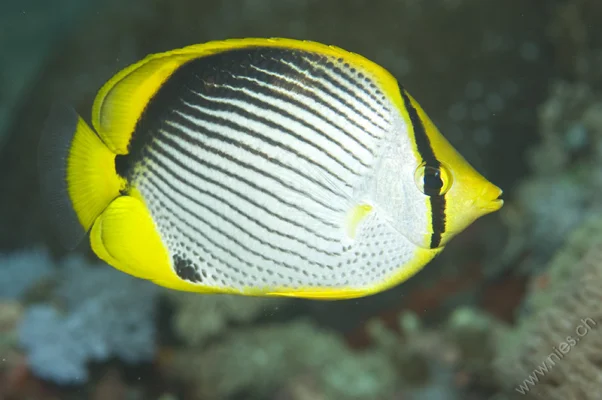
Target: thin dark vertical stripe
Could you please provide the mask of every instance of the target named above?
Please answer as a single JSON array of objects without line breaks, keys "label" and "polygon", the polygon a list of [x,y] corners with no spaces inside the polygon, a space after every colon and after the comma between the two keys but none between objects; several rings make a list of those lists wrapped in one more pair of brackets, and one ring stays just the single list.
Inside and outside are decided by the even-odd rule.
[{"label": "thin dark vertical stripe", "polygon": [[[289,269],[296,270],[299,269],[285,262],[281,262],[272,257],[266,256],[263,252],[259,253],[222,229],[223,225],[213,225],[198,215],[209,215],[213,214],[240,231],[242,231],[254,240],[273,251],[282,253],[298,257],[308,264],[323,268],[328,268],[325,264],[312,261],[307,257],[299,253],[271,244],[248,231],[232,219],[202,204],[180,190],[176,189],[168,180],[158,174],[152,168],[148,168],[156,179],[150,178],[149,180],[153,183],[153,187],[159,191],[167,198],[171,200],[174,204],[178,204],[180,209],[209,226],[220,234],[239,246],[267,261],[271,261],[278,265],[282,265]],[[169,194],[168,190],[161,188],[157,181],[159,181],[181,196],[187,199],[196,205],[204,209],[207,213],[196,213],[192,210],[186,207]]]},{"label": "thin dark vertical stripe", "polygon": [[[437,159],[431,146],[430,141],[427,135],[422,121],[419,116],[417,111],[411,102],[404,88],[400,86],[400,91],[404,101],[404,104],[409,116],[418,152],[427,166],[439,168],[441,164]],[[435,248],[439,247],[444,232],[446,227],[446,213],[445,215],[446,201],[444,195],[430,196],[432,228],[433,232],[431,236],[430,248]]]},{"label": "thin dark vertical stripe", "polygon": [[[339,76],[345,77],[356,86],[362,89],[364,93],[368,94],[371,100],[372,100],[382,107],[386,109],[385,102],[385,97],[382,92],[378,91],[380,97],[377,97],[373,92],[377,90],[377,87],[374,83],[374,78],[362,72],[358,73],[357,80],[353,77],[347,72],[337,66],[335,63],[331,68],[333,72]],[[319,64],[316,64],[317,67],[326,71],[326,67]],[[340,58],[337,60],[340,64],[344,61]],[[308,62],[312,62],[309,60],[304,57],[303,59]],[[364,84],[370,82],[370,84]]]},{"label": "thin dark vertical stripe", "polygon": [[[202,240],[197,240],[200,238],[195,238],[188,234],[183,230],[179,230],[178,234],[181,234],[201,249],[204,255],[217,261],[228,269],[233,269],[238,270],[238,268],[231,268],[232,264],[227,262],[202,244],[205,242],[212,243],[211,239],[206,236],[201,232],[197,232]],[[159,203],[160,208],[165,209],[170,208],[163,199],[163,196],[160,195],[151,190],[147,193],[151,201],[153,200]],[[221,249],[227,254],[231,256],[241,263],[245,264],[245,261],[234,253],[226,249]],[[175,213],[169,213],[179,221],[187,225],[186,221],[181,220]],[[221,269],[219,273],[234,280],[228,273]],[[253,267],[253,265],[247,263],[248,267]],[[194,230],[194,227],[190,226],[190,228]]]},{"label": "thin dark vertical stripe", "polygon": [[[369,110],[379,117],[386,124],[386,120],[383,115],[364,100],[350,90],[334,80],[331,76],[323,72],[319,72],[311,64],[306,62],[304,58],[300,57],[297,61],[304,65],[304,67],[290,65],[294,63],[284,60],[271,59],[285,67],[294,74],[298,74],[307,79],[323,92],[336,100],[353,112],[362,117],[364,121],[368,122],[374,126],[375,124],[368,116],[353,104],[329,88],[324,82],[328,82],[334,87],[342,92],[355,101],[359,103],[365,108]],[[334,63],[328,60],[327,67],[334,67]],[[385,129],[381,125],[377,125],[381,129]]]},{"label": "thin dark vertical stripe", "polygon": [[[303,255],[293,250],[286,249],[275,245],[276,244],[266,242],[250,230],[246,228],[230,217],[219,212],[211,209],[200,200],[185,192],[172,183],[171,178],[175,178],[185,185],[189,183],[172,173],[168,174],[172,177],[169,179],[164,174],[160,172],[160,168],[156,168],[151,165],[147,165],[148,170],[171,190],[198,206],[206,210],[210,213],[212,212],[242,231],[255,240],[268,247],[288,254],[297,256],[310,263],[313,263]],[[284,237],[307,247],[317,252],[331,256],[334,256],[338,254],[325,251],[299,239],[292,235],[271,228],[242,210],[225,199],[205,190],[195,187],[194,190],[217,201],[226,204],[231,210],[274,235]],[[325,264],[315,263],[321,267],[327,268]]]},{"label": "thin dark vertical stripe", "polygon": [[[175,164],[196,177],[227,192],[236,197],[251,204],[260,210],[282,222],[287,223],[296,228],[298,228],[327,242],[332,243],[338,243],[337,239],[325,236],[318,231],[314,231],[292,219],[274,212],[260,204],[245,194],[237,191],[217,180],[193,170],[177,159]],[[169,168],[163,160],[161,160],[155,152],[166,157],[168,161],[174,160],[161,149],[153,146],[148,153],[149,159],[158,164],[165,170],[177,179],[186,184],[190,185],[190,182],[186,180]]]},{"label": "thin dark vertical stripe", "polygon": [[[217,233],[231,243],[248,253],[268,262],[273,262],[276,266],[297,272],[301,272],[300,268],[286,262],[282,262],[267,256],[262,252],[256,250],[238,239],[224,229],[216,224],[211,222],[203,216],[208,214],[201,213],[197,213],[189,209],[179,202],[165,189],[155,183],[153,186],[163,197],[170,200],[174,206],[172,210],[176,207],[190,218],[207,226],[215,233]],[[186,221],[182,215],[178,220],[184,223],[196,232],[202,235],[203,229],[192,223],[190,223],[195,221]],[[226,250],[226,247],[218,244],[216,240],[212,240],[207,237],[211,235],[206,235],[205,238],[223,250]],[[255,265],[247,262],[246,265]],[[172,215],[176,216],[177,213],[173,212]],[[206,206],[205,209],[211,211]],[[161,181],[163,179],[156,177]],[[215,215],[215,211],[211,212]],[[236,227],[238,225],[232,224]]]},{"label": "thin dark vertical stripe", "polygon": [[[256,72],[266,75],[267,76],[263,78],[265,82],[270,82],[270,79],[266,77],[271,77],[272,84],[277,87],[286,88],[289,93],[300,94],[310,99],[312,99],[323,107],[330,110],[335,114],[347,121],[349,124],[356,125],[356,121],[354,121],[345,113],[339,108],[334,107],[319,96],[319,92],[314,92],[313,90],[309,90],[302,82],[297,80],[292,77],[282,74],[277,71],[271,71],[260,68],[251,64],[251,68]],[[378,130],[385,130],[386,128],[367,119],[368,123]],[[365,131],[374,138],[376,138],[373,134],[368,131]]]},{"label": "thin dark vertical stripe", "polygon": [[[267,196],[272,198],[276,201],[298,210],[313,219],[320,222],[328,227],[337,228],[335,224],[325,220],[315,215],[304,209],[300,209],[294,204],[289,202],[272,192],[265,190],[255,183],[243,177],[217,165],[196,157],[186,149],[181,146],[168,136],[164,136],[161,141],[163,145],[174,149],[182,154],[198,163],[209,170],[216,171],[247,185],[253,189]],[[153,143],[150,148],[162,155],[169,161],[182,168],[202,180],[208,181],[208,177],[203,175],[198,171],[194,170],[179,159]],[[268,208],[260,206],[256,203],[253,203],[266,212],[270,212]],[[231,190],[240,196],[244,196],[243,194],[233,189]],[[297,225],[301,225],[289,219],[288,221]],[[278,215],[279,218],[285,219],[284,216]],[[249,197],[245,196],[247,200],[251,202]],[[222,187],[227,188],[223,184]]]},{"label": "thin dark vertical stripe", "polygon": [[[167,145],[166,141],[174,143],[172,137],[177,137],[193,145],[197,148],[200,148],[219,157],[223,160],[249,171],[251,171],[298,194],[303,197],[307,198],[334,212],[341,212],[344,210],[335,208],[330,204],[323,200],[318,198],[311,193],[296,188],[279,177],[267,171],[241,160],[230,154],[211,146],[207,146],[203,141],[185,132],[185,128],[192,131],[200,129],[197,125],[193,130],[188,126],[172,121],[165,121],[173,130],[169,131],[164,128],[161,133],[163,134],[157,138]],[[233,146],[240,146],[240,143],[232,143]],[[339,194],[329,189],[333,194],[341,196]],[[207,129],[203,134],[210,131]],[[193,155],[191,158],[196,159]],[[265,193],[267,191],[261,190]]]},{"label": "thin dark vertical stripe", "polygon": [[[197,119],[204,119],[216,125],[221,125],[242,133],[265,142],[268,144],[286,151],[314,165],[328,174],[343,182],[345,181],[326,166],[318,163],[309,156],[298,151],[280,141],[275,140],[232,119],[222,116],[209,114],[206,110],[210,109],[217,112],[222,112],[231,113],[237,116],[242,120],[247,119],[266,126],[282,133],[284,133],[311,147],[326,156],[329,160],[333,161],[346,171],[355,176],[359,175],[358,171],[344,163],[326,149],[319,145],[283,126],[276,124],[275,122],[261,116],[252,114],[242,107],[238,105],[225,100],[221,101],[216,99],[212,101],[206,100],[199,95],[202,101],[197,100],[189,102],[183,99],[182,104],[186,107],[186,111],[190,110],[196,114],[202,114]],[[332,141],[345,151],[345,154],[350,156],[364,167],[369,167],[369,165],[362,161],[360,158],[337,142]],[[246,103],[254,103],[245,98],[241,98],[231,97]],[[186,114],[186,112],[182,111],[174,110],[175,113]],[[232,142],[235,140],[228,139]]]},{"label": "thin dark vertical stripe", "polygon": [[[361,143],[363,147],[368,147],[358,137],[354,136],[345,124],[341,125],[322,113],[318,112],[317,107],[311,107],[302,101],[304,100],[290,91],[294,89],[289,83],[285,86],[270,83],[263,80],[259,77],[240,75],[235,75],[226,70],[222,72],[237,80],[242,80],[250,82],[255,85],[248,88],[269,97],[273,97],[285,103],[289,103],[306,112],[319,118],[325,123],[345,134],[358,143]],[[362,133],[374,139],[379,139],[379,137],[371,132],[363,129]],[[303,95],[309,99],[313,99],[314,95]]]},{"label": "thin dark vertical stripe", "polygon": [[[259,93],[268,98],[274,98],[285,104],[289,104],[314,116],[319,119],[324,123],[344,134],[363,148],[369,149],[368,145],[352,134],[348,126],[339,124],[327,116],[321,113],[315,108],[310,107],[299,98],[293,95],[284,87],[272,84],[254,76],[236,75],[228,71],[220,71],[224,74],[239,82],[234,87],[244,88],[254,92]],[[379,137],[368,131],[362,130],[362,134],[364,133],[377,140]],[[241,85],[241,81],[246,82],[248,86]],[[210,86],[214,84],[210,83],[206,84]],[[370,149],[370,154],[374,154]],[[311,95],[310,99],[314,98]],[[323,132],[318,130],[316,132]]]},{"label": "thin dark vertical stripe", "polygon": [[[261,109],[268,110],[283,117],[299,124],[337,146],[355,159],[357,156],[345,147],[341,142],[329,135],[319,127],[299,117],[278,104],[279,102],[269,102],[257,97],[257,92],[266,97],[271,96],[271,94],[266,94],[266,88],[261,87],[233,86],[210,82],[205,82],[206,86],[211,86],[227,92],[241,92],[245,95],[234,95],[229,98],[233,99],[240,98],[241,101],[247,102]],[[282,98],[280,102],[291,107],[299,108],[315,116],[323,122],[329,124],[335,129],[341,130],[340,128],[331,124],[322,116],[317,114],[313,111],[302,108],[293,102],[287,100],[287,98]],[[349,133],[343,131],[347,137],[374,157],[374,151],[364,143],[359,141]],[[361,159],[357,161],[364,164]]]}]

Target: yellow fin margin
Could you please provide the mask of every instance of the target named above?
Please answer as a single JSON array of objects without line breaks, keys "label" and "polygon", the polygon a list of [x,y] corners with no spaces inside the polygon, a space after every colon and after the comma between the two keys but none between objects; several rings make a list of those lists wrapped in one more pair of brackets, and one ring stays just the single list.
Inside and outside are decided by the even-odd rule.
[{"label": "yellow fin margin", "polygon": [[364,297],[384,291],[394,287],[407,280],[416,274],[436,256],[443,249],[436,249],[432,250],[428,249],[416,248],[413,260],[404,265],[388,279],[376,285],[363,288],[319,288],[311,287],[292,290],[288,289],[282,289],[272,290],[262,295],[267,296],[271,296],[292,297],[319,300],[343,300]]},{"label": "yellow fin margin", "polygon": [[112,266],[124,272],[140,278],[151,279],[170,270],[168,254],[154,228],[153,222],[140,200],[130,196],[121,196],[114,200],[96,220],[91,232],[90,239],[92,248],[99,257]]}]

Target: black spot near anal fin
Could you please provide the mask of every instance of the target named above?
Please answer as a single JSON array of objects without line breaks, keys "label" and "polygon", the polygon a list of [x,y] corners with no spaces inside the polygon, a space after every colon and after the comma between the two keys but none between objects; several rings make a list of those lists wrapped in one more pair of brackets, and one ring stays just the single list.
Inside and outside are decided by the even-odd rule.
[{"label": "black spot near anal fin", "polygon": [[184,280],[189,281],[194,283],[198,283],[202,281],[202,277],[193,265],[192,261],[188,259],[184,258],[179,255],[174,255],[173,259],[173,263],[175,271],[178,276]]}]

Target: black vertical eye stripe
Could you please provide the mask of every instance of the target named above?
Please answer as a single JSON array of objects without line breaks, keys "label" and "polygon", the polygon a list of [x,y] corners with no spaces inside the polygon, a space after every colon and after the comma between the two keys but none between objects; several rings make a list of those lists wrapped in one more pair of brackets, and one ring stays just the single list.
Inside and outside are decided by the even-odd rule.
[{"label": "black vertical eye stripe", "polygon": [[[426,133],[424,125],[417,111],[411,102],[407,93],[404,88],[400,86],[400,91],[412,125],[415,140],[418,152],[426,165],[435,168],[439,168],[441,164],[437,159],[431,146],[430,141]],[[432,232],[430,247],[437,248],[441,243],[442,235],[445,231],[446,225],[446,201],[444,195],[436,195],[430,196]]]},{"label": "black vertical eye stripe", "polygon": [[442,181],[440,170],[434,170],[431,168],[427,168],[423,177],[423,183],[422,181],[423,188],[423,192],[428,195],[431,196],[440,194],[444,184],[443,179]]}]

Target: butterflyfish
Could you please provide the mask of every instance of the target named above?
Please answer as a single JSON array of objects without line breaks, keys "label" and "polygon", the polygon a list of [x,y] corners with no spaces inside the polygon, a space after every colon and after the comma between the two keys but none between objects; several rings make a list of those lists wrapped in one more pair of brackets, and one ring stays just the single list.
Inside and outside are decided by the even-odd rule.
[{"label": "butterflyfish", "polygon": [[72,250],[87,234],[96,256],[123,272],[175,290],[260,296],[286,296],[317,299],[340,299],[362,297],[391,288],[410,278],[440,253],[448,241],[479,218],[502,207],[501,190],[481,175],[452,147],[416,101],[387,70],[358,54],[320,43],[288,39],[248,38],[209,42],[149,56],[117,73],[100,89],[94,101],[90,126],[71,106],[59,105],[52,107],[38,149],[41,189],[60,243]]}]

